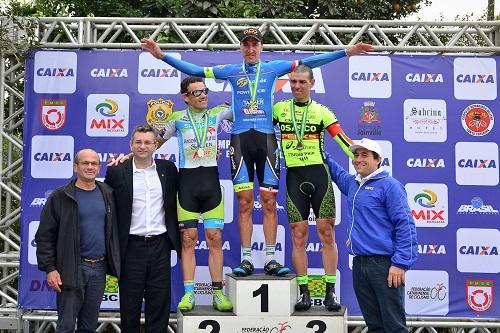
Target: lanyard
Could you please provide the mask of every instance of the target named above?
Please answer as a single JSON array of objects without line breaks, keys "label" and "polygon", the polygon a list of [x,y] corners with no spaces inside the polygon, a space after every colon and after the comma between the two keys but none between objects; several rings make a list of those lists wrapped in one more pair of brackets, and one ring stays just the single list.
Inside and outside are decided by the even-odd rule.
[{"label": "lanyard", "polygon": [[244,73],[247,79],[250,92],[251,101],[250,102],[250,108],[257,109],[256,100],[256,96],[258,88],[260,74],[261,66],[261,62],[259,61],[257,65],[257,71],[256,69],[255,79],[254,83],[252,83],[246,71],[245,64],[243,60],[242,66],[242,70]]},{"label": "lanyard", "polygon": [[205,120],[204,126],[201,128],[199,128],[200,123],[196,121],[195,120],[192,114],[190,109],[188,109],[187,112],[189,120],[194,132],[196,141],[197,141],[197,145],[199,149],[204,147],[206,142],[208,129],[208,116],[207,111],[204,112]]},{"label": "lanyard", "polygon": [[307,104],[306,108],[303,113],[300,125],[300,134],[296,118],[294,101],[292,98],[290,107],[291,111],[291,116],[294,128],[294,131],[298,140],[300,144],[301,147],[302,145],[302,141],[304,136],[306,124],[306,120],[309,107],[311,103],[311,101]]}]

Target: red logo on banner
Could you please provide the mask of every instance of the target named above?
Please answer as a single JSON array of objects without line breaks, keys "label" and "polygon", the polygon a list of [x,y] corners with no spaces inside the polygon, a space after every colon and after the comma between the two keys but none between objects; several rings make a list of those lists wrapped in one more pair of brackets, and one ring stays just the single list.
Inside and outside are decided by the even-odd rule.
[{"label": "red logo on banner", "polygon": [[66,100],[42,99],[41,102],[41,122],[46,129],[51,130],[57,130],[63,127],[65,123],[66,119]]},{"label": "red logo on banner", "polygon": [[462,123],[463,128],[471,135],[476,136],[483,136],[489,133],[493,127],[494,121],[494,116],[490,109],[486,106],[481,104],[472,104],[467,107],[463,112],[461,117]]},{"label": "red logo on banner", "polygon": [[466,280],[467,294],[467,303],[471,309],[477,312],[484,312],[490,309],[493,303],[493,280]]}]

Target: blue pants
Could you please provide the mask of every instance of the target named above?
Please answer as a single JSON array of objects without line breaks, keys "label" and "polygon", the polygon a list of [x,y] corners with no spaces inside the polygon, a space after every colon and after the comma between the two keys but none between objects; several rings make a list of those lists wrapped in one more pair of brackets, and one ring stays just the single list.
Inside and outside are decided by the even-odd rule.
[{"label": "blue pants", "polygon": [[94,332],[96,331],[101,302],[104,294],[106,275],[106,261],[102,261],[97,263],[92,263],[82,262],[80,265],[80,271],[81,287],[74,289],[63,289],[56,297],[58,316],[56,332],[75,332],[75,323],[77,320],[77,332]]},{"label": "blue pants", "polygon": [[404,306],[404,284],[398,288],[388,287],[387,279],[391,261],[390,257],[378,256],[355,256],[353,262],[353,284],[355,292],[362,314],[370,332],[393,333],[408,332],[406,325],[406,320]]}]

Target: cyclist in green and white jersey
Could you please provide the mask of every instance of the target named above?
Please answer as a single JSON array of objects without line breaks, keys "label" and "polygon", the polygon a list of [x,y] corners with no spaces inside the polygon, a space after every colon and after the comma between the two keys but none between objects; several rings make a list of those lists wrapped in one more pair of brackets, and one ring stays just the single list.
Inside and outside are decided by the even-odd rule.
[{"label": "cyclist in green and white jersey", "polygon": [[279,123],[281,134],[281,146],[287,169],[286,179],[287,197],[287,213],[292,232],[293,249],[292,256],[301,295],[294,309],[301,311],[308,310],[311,306],[311,301],[308,285],[306,245],[308,237],[308,219],[311,206],[315,215],[318,234],[323,247],[322,252],[326,286],[324,304],[329,311],[338,311],[341,307],[335,294],[335,288],[338,254],[334,236],[335,202],[331,178],[325,163],[324,140],[325,129],[351,158],[352,154],[348,149],[352,141],[346,136],[334,114],[325,106],[310,99],[310,92],[315,82],[311,68],[305,65],[299,65],[290,75],[290,83],[294,99],[277,102],[273,108],[273,115],[274,121]]}]

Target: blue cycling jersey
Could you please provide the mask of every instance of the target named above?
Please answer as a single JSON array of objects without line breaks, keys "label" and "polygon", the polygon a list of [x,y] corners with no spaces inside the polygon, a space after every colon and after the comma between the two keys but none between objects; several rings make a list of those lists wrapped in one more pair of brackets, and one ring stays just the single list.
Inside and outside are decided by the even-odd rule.
[{"label": "blue cycling jersey", "polygon": [[252,129],[269,134],[274,133],[273,116],[273,101],[275,85],[278,78],[287,73],[291,72],[294,68],[300,64],[305,64],[312,68],[320,66],[348,55],[345,50],[340,50],[311,56],[300,60],[286,61],[282,60],[266,62],[261,62],[260,74],[255,99],[257,105],[257,109],[249,108],[251,97],[247,77],[254,83],[257,70],[257,64],[245,64],[245,71],[243,71],[242,64],[235,64],[221,65],[210,67],[203,67],[172,57],[166,53],[162,60],[177,69],[189,75],[211,78],[224,79],[229,81],[232,89],[233,123],[233,127],[232,134],[238,134]]}]

